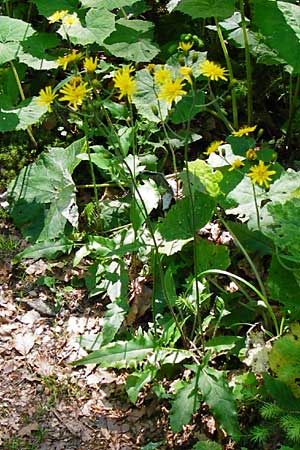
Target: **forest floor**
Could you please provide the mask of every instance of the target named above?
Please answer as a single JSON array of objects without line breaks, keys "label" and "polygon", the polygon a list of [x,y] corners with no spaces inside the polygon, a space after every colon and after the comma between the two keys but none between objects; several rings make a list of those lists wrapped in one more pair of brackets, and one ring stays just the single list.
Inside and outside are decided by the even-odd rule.
[{"label": "forest floor", "polygon": [[[85,288],[70,288],[70,280],[74,273],[71,262],[65,259],[61,262],[51,263],[43,260],[33,261],[27,260],[16,265],[12,263],[14,255],[26,245],[11,225],[3,221],[0,225],[0,433],[0,448],[4,450],[107,450],[140,449],[149,442],[165,441],[160,449],[191,449],[194,443],[202,436],[203,423],[206,422],[206,433],[210,426],[215,433],[214,423],[210,424],[211,416],[203,414],[181,433],[174,436],[168,425],[168,403],[164,403],[147,390],[140,396],[136,405],[130,404],[125,391],[126,372],[114,372],[93,365],[73,367],[69,364],[86,354],[78,342],[78,337],[87,334],[97,335],[101,328],[101,320],[105,306],[101,300],[88,300]],[[41,279],[51,284],[55,282],[51,288],[40,284]],[[80,267],[75,274],[80,277]]]}]

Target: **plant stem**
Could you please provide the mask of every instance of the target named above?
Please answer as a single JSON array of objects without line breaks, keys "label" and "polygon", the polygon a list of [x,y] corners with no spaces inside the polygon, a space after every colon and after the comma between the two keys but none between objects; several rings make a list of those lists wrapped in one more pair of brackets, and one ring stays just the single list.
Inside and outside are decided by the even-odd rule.
[{"label": "plant stem", "polygon": [[292,126],[296,108],[296,104],[298,100],[300,88],[300,74],[297,75],[295,90],[293,94],[293,88],[292,75],[290,75],[289,94],[289,113],[287,129],[286,134],[286,144],[288,148],[290,145],[292,130]]},{"label": "plant stem", "polygon": [[100,217],[100,213],[99,200],[98,192],[95,174],[93,164],[91,157],[90,149],[88,139],[86,136],[86,141],[85,143],[87,151],[89,163],[90,170],[92,181],[93,188],[94,190],[95,204],[96,210],[98,217]]},{"label": "plant stem", "polygon": [[261,231],[260,220],[259,208],[258,206],[256,193],[255,186],[256,185],[252,184],[253,193],[255,206],[256,211],[257,223],[257,224],[259,231]]},{"label": "plant stem", "polygon": [[[20,80],[18,73],[13,62],[11,61],[10,60],[10,65],[12,69],[18,88],[22,101],[26,100],[25,99],[25,96]],[[27,128],[27,132],[32,143],[35,148],[39,147],[33,135],[31,126],[28,126]]]},{"label": "plant stem", "polygon": [[[233,85],[234,78],[232,66],[231,62],[226,45],[222,32],[222,31],[217,18],[215,17],[215,21],[218,35],[225,59],[228,71],[230,83]],[[232,103],[233,125],[236,130],[238,129],[238,114],[237,103],[236,94],[233,87],[231,92],[232,102]]]},{"label": "plant stem", "polygon": [[241,21],[242,26],[243,36],[245,48],[245,60],[246,66],[247,88],[247,117],[248,125],[250,126],[252,122],[253,112],[253,101],[252,78],[252,71],[250,53],[249,43],[248,39],[246,23],[244,4],[244,0],[240,0],[240,8],[242,23]]}]

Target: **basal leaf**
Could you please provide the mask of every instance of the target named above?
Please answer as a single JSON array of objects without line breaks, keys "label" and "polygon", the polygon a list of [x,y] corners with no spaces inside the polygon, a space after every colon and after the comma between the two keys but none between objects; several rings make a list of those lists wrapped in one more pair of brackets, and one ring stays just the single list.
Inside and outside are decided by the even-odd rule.
[{"label": "basal leaf", "polygon": [[58,45],[60,41],[57,36],[58,35],[47,33],[36,33],[22,42],[21,47],[18,54],[19,61],[24,63],[28,66],[33,68],[37,70],[47,70],[52,69],[57,67],[56,57],[52,56],[46,52],[48,51],[46,50],[54,48]]},{"label": "basal leaf", "polygon": [[0,16],[0,64],[4,64],[6,62],[11,61],[17,58],[20,47],[20,42],[33,35],[35,31],[30,24],[18,19],[16,19],[6,16]]},{"label": "basal leaf", "polygon": [[289,65],[293,67],[295,73],[300,73],[300,6],[289,2],[269,0],[252,0],[253,9],[254,15],[253,19],[254,23],[260,30],[265,37],[268,45],[276,50],[279,56],[285,60]]},{"label": "basal leaf", "polygon": [[128,341],[118,341],[104,346],[100,349],[91,353],[82,359],[71,363],[74,365],[97,364],[103,367],[122,368],[135,367],[137,363],[143,361],[153,350],[155,345],[154,340],[151,336],[147,335],[142,336],[140,335],[133,339]]},{"label": "basal leaf", "polygon": [[203,399],[208,406],[222,428],[231,436],[238,440],[240,434],[234,397],[228,385],[224,372],[208,367],[204,367],[200,372],[198,379],[198,388],[200,389]]},{"label": "basal leaf", "polygon": [[198,159],[188,163],[189,176],[188,177],[186,171],[182,171],[181,178],[183,181],[183,188],[185,195],[189,195],[189,188],[188,183],[190,185],[192,192],[196,191],[203,192],[207,193],[213,197],[217,197],[221,192],[219,185],[223,178],[222,174],[219,170],[215,170],[211,167],[203,160]]},{"label": "basal leaf", "polygon": [[82,6],[87,8],[88,7],[92,7],[105,8],[111,10],[122,7],[131,6],[139,0],[81,0]]},{"label": "basal leaf", "polygon": [[277,375],[278,379],[288,385],[296,398],[300,398],[299,374],[300,368],[300,327],[299,323],[296,323],[291,326],[291,332],[283,336],[276,340],[269,354],[269,359],[270,367],[275,374]]},{"label": "basal leaf", "polygon": [[94,37],[95,42],[101,45],[106,38],[115,30],[115,15],[110,12],[106,9],[101,9],[98,1],[97,8],[90,9],[87,14],[85,19],[86,21],[86,25],[87,29],[91,32]]},{"label": "basal leaf", "polygon": [[159,49],[156,44],[152,43],[153,33],[153,25],[151,22],[139,20],[119,19],[116,25],[116,29],[103,43],[104,47],[113,55],[117,57],[121,57],[127,60],[137,62],[149,62],[159,53]]},{"label": "basal leaf", "polygon": [[222,450],[222,446],[216,442],[210,440],[206,440],[204,441],[200,441],[193,446],[192,450]]},{"label": "basal leaf", "polygon": [[9,194],[11,198],[12,212],[12,217],[17,220],[18,225],[24,227],[23,232],[28,233],[28,226],[36,226],[33,222],[36,219],[27,214],[32,204],[34,207],[34,212],[41,204],[40,212],[43,212],[43,229],[38,222],[39,235],[35,238],[40,241],[45,240],[54,239],[60,236],[64,231],[65,226],[68,221],[75,228],[78,222],[78,213],[75,196],[75,187],[71,174],[80,161],[76,157],[83,149],[85,145],[85,138],[75,142],[65,149],[61,148],[52,148],[49,153],[43,152],[36,161],[27,167],[23,168],[18,176],[9,186]]},{"label": "basal leaf", "polygon": [[193,19],[202,18],[216,17],[220,19],[223,19],[232,15],[234,11],[235,7],[235,0],[226,0],[226,3],[222,0],[180,0],[178,3],[178,0],[172,0],[168,3],[167,7],[169,11],[175,10],[180,11],[191,16]]},{"label": "basal leaf", "polygon": [[0,132],[3,132],[19,130],[23,130],[36,123],[40,120],[43,115],[47,110],[47,106],[43,106],[39,105],[36,101],[36,97],[25,100],[18,105],[20,106],[13,108],[9,109],[5,109],[0,107]]},{"label": "basal leaf", "polygon": [[193,414],[199,409],[200,403],[200,396],[198,392],[197,387],[195,384],[196,380],[196,376],[193,379],[183,383],[182,387],[177,392],[173,401],[169,417],[170,423],[171,428],[173,432],[177,433],[181,431],[183,426],[189,423]]},{"label": "basal leaf", "polygon": [[300,275],[300,269],[288,270],[281,265],[276,255],[273,255],[270,266],[267,280],[267,284],[269,288],[269,292],[270,296],[273,300],[278,301],[289,308],[297,308],[298,312],[300,307],[299,303]]},{"label": "basal leaf", "polygon": [[138,372],[134,372],[127,377],[126,384],[126,390],[129,398],[132,403],[136,403],[138,395],[141,390],[146,384],[151,382],[155,377],[158,370],[151,366],[147,367],[147,365],[143,370]]},{"label": "basal leaf", "polygon": [[143,117],[152,122],[159,122],[163,120],[167,117],[168,113],[168,106],[166,102],[162,102],[158,100],[157,92],[154,88],[154,83],[153,78],[148,69],[142,69],[136,73],[135,78],[137,83],[137,87],[136,91],[133,96],[133,102],[135,105],[139,114]]},{"label": "basal leaf", "polygon": [[62,10],[67,10],[71,13],[75,11],[78,7],[78,0],[51,0],[51,2],[48,1],[50,0],[33,0],[36,5],[38,9],[40,14],[45,16],[47,17],[53,14],[54,12]]},{"label": "basal leaf", "polygon": [[280,257],[287,261],[298,263],[300,263],[300,239],[299,234],[300,212],[300,198],[293,198],[283,203],[272,203],[266,206],[272,217],[272,223],[267,227],[265,227],[263,231],[265,235],[272,239],[278,251]]},{"label": "basal leaf", "polygon": [[[211,219],[215,205],[215,201],[210,197],[200,192],[195,192],[193,203],[194,212],[192,209],[191,203],[189,198],[185,198],[180,200],[174,205],[171,208],[164,219],[158,225],[157,230],[165,241],[184,240],[193,237],[196,230],[202,228]],[[194,224],[193,221],[192,214],[194,214]]]},{"label": "basal leaf", "polygon": [[210,269],[217,269],[226,270],[230,265],[230,260],[229,251],[227,247],[223,245],[217,245],[205,239],[198,239],[196,243],[197,266],[197,270],[200,272]]},{"label": "basal leaf", "polygon": [[48,240],[34,244],[27,248],[16,256],[15,260],[18,261],[22,259],[29,258],[36,260],[42,258],[52,259],[56,258],[59,254],[63,253],[66,254],[70,253],[73,248],[74,244],[72,240],[67,239],[67,238],[63,236],[57,240]]}]

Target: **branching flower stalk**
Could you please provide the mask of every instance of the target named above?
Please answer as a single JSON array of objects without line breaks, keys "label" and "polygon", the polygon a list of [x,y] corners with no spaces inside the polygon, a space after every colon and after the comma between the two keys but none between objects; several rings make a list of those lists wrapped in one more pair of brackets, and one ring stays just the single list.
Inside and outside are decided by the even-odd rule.
[{"label": "branching flower stalk", "polygon": [[[222,31],[217,18],[214,18],[220,43],[222,48],[226,63],[230,82],[233,86],[234,82],[234,78],[232,66],[230,58],[223,35]],[[234,129],[238,129],[238,116],[237,101],[236,94],[234,88],[231,90],[232,103],[233,125]]]},{"label": "branching flower stalk", "polygon": [[252,78],[252,72],[250,52],[248,37],[247,32],[245,13],[244,4],[244,0],[240,0],[240,5],[241,21],[245,50],[246,75],[247,81],[247,115],[248,125],[250,126],[252,122],[253,110],[253,101]]}]

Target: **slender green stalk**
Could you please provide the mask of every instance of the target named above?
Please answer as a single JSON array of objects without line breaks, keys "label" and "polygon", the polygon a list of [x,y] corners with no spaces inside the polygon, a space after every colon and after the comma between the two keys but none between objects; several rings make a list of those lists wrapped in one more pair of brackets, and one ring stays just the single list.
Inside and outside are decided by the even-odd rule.
[{"label": "slender green stalk", "polygon": [[76,188],[79,189],[87,189],[94,188],[96,186],[98,188],[113,187],[111,186],[115,187],[120,186],[119,184],[112,182],[114,183],[102,183],[88,184],[76,185]]},{"label": "slender green stalk", "polygon": [[215,96],[212,90],[212,88],[210,82],[208,84],[210,95],[213,101],[214,106],[216,110],[216,112],[212,110],[208,109],[206,110],[209,112],[214,115],[215,115],[220,119],[221,119],[230,133],[234,130],[234,129],[229,121],[221,109]]},{"label": "slender green stalk", "polygon": [[247,119],[249,127],[252,123],[253,111],[253,100],[252,77],[252,72],[250,52],[248,37],[247,32],[245,13],[244,4],[244,0],[240,0],[240,10],[242,22],[241,21],[245,50],[246,75],[247,81]]},{"label": "slender green stalk", "polygon": [[[230,83],[233,85],[234,83],[234,78],[232,66],[229,54],[226,45],[223,35],[222,31],[217,18],[215,18],[216,28],[217,28],[217,32],[219,39],[223,52],[225,59],[228,71]],[[232,102],[233,125],[236,130],[238,129],[238,116],[237,101],[236,94],[233,87],[231,92]]]},{"label": "slender green stalk", "polygon": [[297,101],[299,100],[300,84],[300,74],[297,75],[295,90],[293,94],[293,88],[292,75],[290,79],[289,100],[289,113],[287,129],[286,134],[286,141],[288,148],[290,145],[291,138],[293,121],[295,114]]},{"label": "slender green stalk", "polygon": [[[10,65],[12,69],[18,88],[22,101],[26,100],[25,99],[25,96],[20,80],[18,73],[13,62],[11,61],[10,60]],[[31,126],[28,126],[27,128],[27,132],[32,143],[35,148],[39,147],[33,135]]]},{"label": "slender green stalk", "polygon": [[100,217],[100,213],[99,200],[97,185],[96,180],[93,163],[91,157],[90,149],[89,144],[87,136],[86,139],[85,143],[87,151],[89,163],[90,170],[92,181],[93,188],[94,190],[95,204],[96,210],[98,217]]},{"label": "slender green stalk", "polygon": [[241,282],[244,284],[254,292],[256,293],[267,309],[270,316],[273,322],[275,328],[276,334],[278,337],[280,335],[280,331],[276,317],[272,309],[272,308],[267,299],[255,286],[246,280],[239,276],[227,271],[218,269],[212,269],[204,271],[199,276],[203,276],[211,274],[218,274],[228,276]]},{"label": "slender green stalk", "polygon": [[257,225],[259,230],[261,231],[260,219],[259,206],[258,208],[257,197],[255,187],[254,183],[253,185],[252,183],[253,194],[255,206],[257,221]]}]

